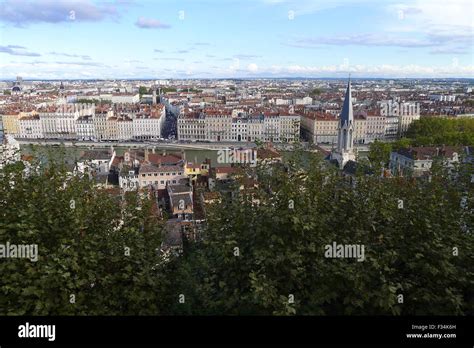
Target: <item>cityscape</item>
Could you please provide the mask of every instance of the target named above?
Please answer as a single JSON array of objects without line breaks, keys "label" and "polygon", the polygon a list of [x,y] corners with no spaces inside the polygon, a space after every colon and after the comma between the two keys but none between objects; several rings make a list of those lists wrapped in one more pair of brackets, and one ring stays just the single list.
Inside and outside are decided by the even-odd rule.
[{"label": "cityscape", "polygon": [[[453,318],[474,316],[474,48],[472,3],[465,1],[342,1],[292,0],[186,1],[4,0],[0,2],[0,244],[0,316],[26,316],[302,316],[437,317],[446,319],[427,333],[415,320],[395,334],[412,344],[437,339],[448,345],[461,341]],[[14,337],[55,339],[55,325],[45,332],[22,320]]]}]

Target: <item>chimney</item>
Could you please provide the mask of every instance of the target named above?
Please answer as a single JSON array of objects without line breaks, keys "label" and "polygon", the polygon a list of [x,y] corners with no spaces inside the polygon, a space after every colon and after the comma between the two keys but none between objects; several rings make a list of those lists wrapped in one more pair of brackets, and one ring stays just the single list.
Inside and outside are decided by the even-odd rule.
[{"label": "chimney", "polygon": [[147,162],[149,161],[148,154],[148,148],[145,148],[145,154],[144,152],[145,162]]},{"label": "chimney", "polygon": [[155,154],[155,147],[152,148],[152,153]]}]

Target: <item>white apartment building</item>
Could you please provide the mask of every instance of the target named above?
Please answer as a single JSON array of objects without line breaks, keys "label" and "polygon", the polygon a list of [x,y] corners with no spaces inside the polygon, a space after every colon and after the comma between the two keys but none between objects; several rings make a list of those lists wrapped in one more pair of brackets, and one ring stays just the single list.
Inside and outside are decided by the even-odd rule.
[{"label": "white apartment building", "polygon": [[126,116],[117,119],[116,123],[117,127],[117,140],[129,140],[133,138],[134,134],[134,121],[130,118]]},{"label": "white apartment building", "polygon": [[234,118],[235,121],[231,123],[231,140],[234,141],[246,141],[247,139],[247,122],[243,122],[243,118]]},{"label": "white apartment building", "polygon": [[429,96],[430,100],[445,102],[453,102],[456,100],[456,96],[454,95],[448,95],[434,94]]},{"label": "white apartment building", "polygon": [[137,113],[133,119],[133,138],[137,139],[148,140],[155,140],[161,137],[163,129],[165,123],[166,113],[164,105],[160,104],[153,109],[148,112],[143,112]]},{"label": "white apartment building", "polygon": [[80,140],[95,140],[95,130],[93,120],[93,116],[91,115],[87,115],[85,116],[81,116],[76,119],[76,125],[77,139]]},{"label": "white apartment building", "polygon": [[126,103],[131,104],[138,103],[140,100],[139,95],[138,93],[134,94],[128,94],[119,93],[115,94],[112,94],[111,99],[112,103],[117,104],[122,103]]},{"label": "white apartment building", "polygon": [[57,139],[75,139],[77,136],[76,124],[77,126],[77,119],[82,116],[94,115],[94,106],[81,105],[75,104],[66,104],[51,112],[40,112],[39,115],[41,122],[42,130],[44,138]]},{"label": "white apartment building", "polygon": [[300,123],[300,115],[258,114],[249,115],[247,114],[240,114],[236,117],[232,117],[232,113],[223,111],[222,115],[212,111],[212,114],[198,113],[183,115],[178,118],[178,139],[190,141],[229,141],[234,142],[262,140],[263,141],[286,142],[292,142],[299,139]]},{"label": "white apartment building", "polygon": [[275,115],[267,115],[269,116],[264,116],[263,120],[264,126],[263,139],[261,140],[268,141],[273,141],[278,142],[280,141],[279,137],[280,133],[280,121],[279,116]]},{"label": "white apartment building", "polygon": [[[228,131],[228,130],[232,128],[232,120],[233,118],[231,114],[222,113],[224,114],[212,114],[206,115],[203,119],[201,127],[203,132],[202,134],[197,134],[203,136],[205,140],[214,141],[231,141],[231,136]],[[183,136],[185,134],[187,126],[186,123],[182,123]],[[182,139],[179,136],[179,128],[178,131],[178,139]]]},{"label": "white apartment building", "polygon": [[215,131],[210,129],[206,129],[205,118],[198,115],[189,115],[187,116],[179,117],[177,121],[177,135],[179,140],[185,140],[189,141],[198,140],[207,140],[206,132],[208,134],[214,135],[219,141],[223,140],[222,136],[219,131]]},{"label": "white apartment building", "polygon": [[124,191],[131,191],[136,190],[140,188],[139,175],[139,173],[138,168],[128,168],[128,171],[121,171],[120,175],[119,176],[119,184],[120,188]]},{"label": "white apartment building", "polygon": [[385,138],[388,139],[395,139],[399,137],[400,124],[400,120],[398,116],[386,116],[385,119]]},{"label": "white apartment building", "polygon": [[312,105],[313,101],[313,98],[309,97],[304,97],[302,98],[298,98],[294,99],[294,104],[297,105]]},{"label": "white apartment building", "polygon": [[262,115],[256,115],[254,116],[249,116],[247,120],[247,140],[250,141],[254,141],[258,139],[262,139],[266,136],[264,134],[265,130],[265,126],[263,120],[264,116]]},{"label": "white apartment building", "polygon": [[291,100],[289,99],[276,98],[275,101],[275,105],[280,106],[290,105],[291,104]]},{"label": "white apartment building", "polygon": [[434,159],[439,157],[442,161],[444,166],[450,167],[451,166],[459,161],[459,153],[460,149],[450,146],[444,147],[414,147],[407,149],[401,149],[390,154],[390,168],[393,175],[407,175],[420,176],[430,171]]},{"label": "white apartment building", "polygon": [[20,138],[35,139],[40,139],[44,137],[40,118],[37,114],[33,116],[26,116],[19,119],[19,126],[20,130],[19,135]]}]

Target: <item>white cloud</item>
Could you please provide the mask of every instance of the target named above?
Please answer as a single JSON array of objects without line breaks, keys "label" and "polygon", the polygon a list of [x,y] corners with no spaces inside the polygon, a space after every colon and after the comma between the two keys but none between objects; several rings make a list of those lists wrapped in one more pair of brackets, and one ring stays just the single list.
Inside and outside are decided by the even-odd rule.
[{"label": "white cloud", "polygon": [[253,63],[252,63],[247,66],[247,70],[252,73],[256,73],[258,71],[258,67],[257,64]]},{"label": "white cloud", "polygon": [[[158,76],[167,71],[166,76],[170,78],[187,76],[206,77],[265,77],[336,77],[347,76],[350,72],[356,77],[431,78],[440,77],[444,78],[451,77],[474,78],[474,65],[453,64],[452,60],[446,58],[446,63],[442,65],[426,65],[410,64],[406,65],[386,64],[375,65],[361,64],[348,65],[342,64],[318,65],[305,65],[301,64],[258,66],[254,63],[248,64],[245,69],[241,69],[238,60],[229,68],[214,66],[209,67],[197,66],[190,67],[186,70],[181,70],[179,65],[163,68],[158,72],[152,69],[143,71],[144,76]],[[19,75],[29,78],[47,79],[54,78],[60,79],[65,78],[106,78],[129,77],[139,77],[134,69],[124,69],[123,65],[110,67],[92,62],[93,65],[68,66],[63,62],[49,62],[38,61],[28,63],[22,62],[0,63],[0,71],[3,78],[14,78]],[[85,62],[73,62],[73,64],[82,64]]]},{"label": "white cloud", "polygon": [[473,16],[474,6],[472,0],[417,0],[404,3],[400,3],[387,6],[388,11],[390,11],[400,19],[400,22],[408,22],[419,30],[431,31],[431,28],[450,28],[450,30],[456,29],[465,32],[467,28],[474,28]]},{"label": "white cloud", "polygon": [[366,77],[450,77],[474,77],[474,65],[468,65],[464,66],[458,65],[454,65],[450,62],[444,66],[425,66],[413,64],[407,65],[392,65],[388,64],[374,65],[337,65],[315,66],[309,66],[293,65],[289,66],[285,69],[279,71],[279,74],[284,74],[285,70],[289,73],[298,76],[310,76],[314,75],[321,76],[330,76],[337,74],[353,73],[357,76]]}]

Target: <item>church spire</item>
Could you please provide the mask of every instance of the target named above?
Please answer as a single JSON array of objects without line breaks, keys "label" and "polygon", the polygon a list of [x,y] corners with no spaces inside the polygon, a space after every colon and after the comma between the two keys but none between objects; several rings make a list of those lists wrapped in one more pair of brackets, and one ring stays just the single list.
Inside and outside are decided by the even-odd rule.
[{"label": "church spire", "polygon": [[349,75],[349,79],[345,96],[341,113],[340,114],[340,118],[338,130],[338,143],[337,150],[333,151],[330,158],[337,160],[340,168],[343,168],[346,163],[351,160],[353,161],[355,160],[355,156],[353,148],[354,128],[354,123],[352,99],[351,90],[351,81]]},{"label": "church spire", "polygon": [[353,115],[352,97],[351,94],[351,85],[350,74],[346,92],[342,110],[340,116],[340,124],[342,128],[345,124],[349,125],[354,120]]}]

